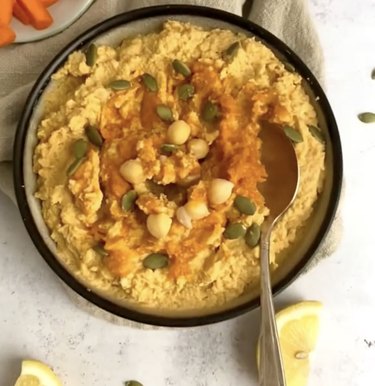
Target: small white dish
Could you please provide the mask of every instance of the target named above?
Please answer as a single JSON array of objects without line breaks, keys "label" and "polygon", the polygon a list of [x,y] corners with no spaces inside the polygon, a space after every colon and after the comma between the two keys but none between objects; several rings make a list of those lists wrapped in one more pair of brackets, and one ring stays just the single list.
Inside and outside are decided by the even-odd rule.
[{"label": "small white dish", "polygon": [[14,17],[12,18],[11,26],[16,34],[15,43],[25,43],[43,39],[59,33],[68,27],[80,17],[89,7],[95,0],[61,0],[47,8],[48,9],[54,20],[53,24],[45,30],[37,30],[29,25],[24,25]]}]

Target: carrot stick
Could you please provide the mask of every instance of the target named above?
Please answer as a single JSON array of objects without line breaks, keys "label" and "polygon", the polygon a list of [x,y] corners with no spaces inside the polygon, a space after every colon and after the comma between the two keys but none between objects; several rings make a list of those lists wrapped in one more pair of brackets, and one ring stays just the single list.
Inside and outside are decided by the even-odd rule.
[{"label": "carrot stick", "polygon": [[47,28],[52,24],[53,20],[50,14],[41,2],[40,0],[18,0],[19,3],[29,15],[31,19],[31,23],[35,28],[39,30]]},{"label": "carrot stick", "polygon": [[9,26],[1,25],[0,26],[0,47],[4,46],[13,42],[14,41],[16,36],[14,32]]},{"label": "carrot stick", "polygon": [[14,3],[13,10],[13,15],[21,22],[25,25],[29,25],[31,22],[31,20],[28,14],[27,13],[17,1]]},{"label": "carrot stick", "polygon": [[14,0],[1,0],[0,13],[0,25],[7,25],[10,23],[12,16],[12,12]]},{"label": "carrot stick", "polygon": [[52,5],[58,1],[59,0],[41,0],[42,4],[46,7],[48,7]]}]

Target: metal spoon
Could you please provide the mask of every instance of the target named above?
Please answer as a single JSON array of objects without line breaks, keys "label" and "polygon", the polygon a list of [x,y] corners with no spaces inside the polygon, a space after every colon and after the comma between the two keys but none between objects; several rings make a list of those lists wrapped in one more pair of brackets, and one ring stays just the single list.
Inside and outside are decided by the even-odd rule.
[{"label": "metal spoon", "polygon": [[273,304],[269,263],[270,236],[274,225],[295,199],[299,182],[299,170],[297,158],[293,144],[278,125],[263,123],[260,135],[262,142],[262,162],[265,166],[268,176],[266,181],[260,185],[259,189],[265,200],[265,205],[269,208],[270,212],[262,226],[261,233],[260,253],[261,279],[261,294],[260,298],[261,306],[260,354],[260,369],[259,374],[260,386],[285,386],[286,384],[282,360]]}]

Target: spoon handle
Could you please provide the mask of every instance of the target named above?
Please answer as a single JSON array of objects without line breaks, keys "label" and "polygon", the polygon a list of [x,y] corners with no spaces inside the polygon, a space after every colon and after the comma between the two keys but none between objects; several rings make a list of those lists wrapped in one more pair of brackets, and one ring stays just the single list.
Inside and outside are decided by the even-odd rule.
[{"label": "spoon handle", "polygon": [[261,237],[260,253],[261,277],[261,319],[260,342],[260,365],[259,378],[260,386],[286,386],[284,371],[282,360],[278,334],[276,326],[272,295],[270,274],[269,265],[269,259],[270,237],[273,223],[267,220],[262,230]]}]

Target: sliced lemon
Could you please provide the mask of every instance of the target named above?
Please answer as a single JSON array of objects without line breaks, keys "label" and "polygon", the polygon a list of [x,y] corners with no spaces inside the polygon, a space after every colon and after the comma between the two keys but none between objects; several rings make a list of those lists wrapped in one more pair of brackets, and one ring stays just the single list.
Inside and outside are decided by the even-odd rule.
[{"label": "sliced lemon", "polygon": [[[304,301],[288,307],[282,310],[276,314],[276,321],[280,342],[285,372],[286,382],[287,386],[306,386],[308,382],[308,378],[310,369],[310,354],[314,351],[319,333],[320,322],[320,318],[323,306],[319,301]],[[257,354],[257,361],[259,369],[259,343],[258,341]]]},{"label": "sliced lemon", "polygon": [[61,382],[53,371],[45,364],[41,362],[33,360],[23,360],[22,363],[21,373],[19,377],[16,382],[15,386],[62,386]]}]

